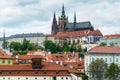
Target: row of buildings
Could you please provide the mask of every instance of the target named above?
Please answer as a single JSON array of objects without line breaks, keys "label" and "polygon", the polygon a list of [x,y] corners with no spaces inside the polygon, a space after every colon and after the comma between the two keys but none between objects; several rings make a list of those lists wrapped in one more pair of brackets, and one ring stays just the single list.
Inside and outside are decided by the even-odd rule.
[{"label": "row of buildings", "polygon": [[[16,55],[12,56],[5,52],[4,50],[0,49],[0,80],[82,80],[81,77],[84,73],[84,61],[81,57],[81,59],[78,58],[78,53],[74,53],[58,54],[50,54],[49,52],[43,51],[37,50],[39,51],[30,51],[26,54],[28,55]],[[77,68],[78,70],[75,69]]]},{"label": "row of buildings", "polygon": [[[89,80],[95,80],[99,78],[94,77],[90,74],[91,72],[89,68],[89,64],[90,64],[97,59],[102,59],[109,65],[114,62],[114,63],[119,65],[120,67],[120,47],[118,46],[98,46],[91,49],[84,54],[84,58],[79,56],[78,52],[69,53],[59,54],[51,54],[50,52],[38,50],[39,51],[30,51],[26,54],[28,55],[12,55],[14,56],[8,55],[5,51],[0,49],[0,79],[3,80],[82,80],[82,76],[85,74],[87,74],[89,76]],[[103,77],[102,80],[108,80]],[[106,70],[103,70],[103,75],[105,71]]]}]

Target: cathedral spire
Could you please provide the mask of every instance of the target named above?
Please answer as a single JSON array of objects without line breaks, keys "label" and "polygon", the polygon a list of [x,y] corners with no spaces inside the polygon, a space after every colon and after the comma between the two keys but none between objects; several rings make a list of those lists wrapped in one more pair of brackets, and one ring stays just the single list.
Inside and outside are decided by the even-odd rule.
[{"label": "cathedral spire", "polygon": [[66,17],[64,8],[64,4],[63,3],[62,10],[61,18],[65,19]]},{"label": "cathedral spire", "polygon": [[55,11],[54,13],[52,25],[52,30],[51,34],[56,34],[57,32],[57,27],[58,29],[56,17]]},{"label": "cathedral spire", "polygon": [[54,11],[54,14],[53,21],[56,21],[56,15]]},{"label": "cathedral spire", "polygon": [[76,12],[74,12],[74,24],[76,24]]},{"label": "cathedral spire", "polygon": [[3,33],[3,44],[2,49],[4,49],[5,51],[6,47],[6,43],[5,34],[5,30]]}]

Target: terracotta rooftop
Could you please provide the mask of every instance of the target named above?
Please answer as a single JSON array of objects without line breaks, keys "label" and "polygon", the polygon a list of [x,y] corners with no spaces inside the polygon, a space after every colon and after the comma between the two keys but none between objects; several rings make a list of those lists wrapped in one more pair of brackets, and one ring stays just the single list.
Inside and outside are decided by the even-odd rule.
[{"label": "terracotta rooftop", "polygon": [[112,34],[110,35],[105,35],[104,38],[120,38],[120,34]]},{"label": "terracotta rooftop", "polygon": [[116,46],[98,46],[94,48],[93,48],[88,51],[88,53],[113,53],[120,54],[120,47]]},{"label": "terracotta rooftop", "polygon": [[60,66],[59,64],[52,63],[48,63],[44,62],[43,64],[42,62],[43,67],[39,69],[32,69],[32,65],[30,64],[23,64],[25,65],[21,64],[7,65],[1,65],[0,68],[0,75],[5,76],[5,75],[9,76],[7,75],[18,76],[69,76],[71,72],[78,73],[78,72],[72,69]]},{"label": "terracotta rooftop", "polygon": [[14,59],[18,58],[20,60],[25,60],[26,59],[27,60],[31,60],[33,58],[45,58],[43,56],[39,55],[16,55],[15,57],[14,55]]},{"label": "terracotta rooftop", "polygon": [[0,50],[0,58],[13,58],[11,56],[6,53],[6,52],[1,49]]},{"label": "terracotta rooftop", "polygon": [[61,37],[75,37],[80,36],[80,37],[92,35],[95,36],[103,36],[101,32],[99,31],[101,30],[84,30],[80,31],[76,31],[63,33],[61,32],[58,33],[54,36]]}]

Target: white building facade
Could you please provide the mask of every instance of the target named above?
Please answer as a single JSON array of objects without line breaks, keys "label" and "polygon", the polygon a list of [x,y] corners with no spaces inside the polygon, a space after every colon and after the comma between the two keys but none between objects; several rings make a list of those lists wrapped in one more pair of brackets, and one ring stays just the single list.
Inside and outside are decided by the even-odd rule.
[{"label": "white building facade", "polygon": [[114,63],[119,65],[120,67],[120,47],[112,46],[99,46],[97,47],[96,47],[92,49],[89,50],[85,55],[85,65],[84,63],[85,67],[85,73],[89,76],[89,80],[92,80],[92,78],[90,78],[89,67],[89,66],[91,63],[93,61],[97,59],[103,59],[108,65],[108,67],[111,63],[115,62]]}]

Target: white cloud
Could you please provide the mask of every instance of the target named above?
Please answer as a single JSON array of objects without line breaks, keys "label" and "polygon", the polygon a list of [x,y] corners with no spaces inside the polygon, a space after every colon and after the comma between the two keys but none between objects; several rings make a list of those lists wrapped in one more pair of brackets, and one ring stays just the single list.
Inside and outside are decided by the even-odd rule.
[{"label": "white cloud", "polygon": [[[22,33],[41,32],[46,33],[50,33],[51,28],[51,24],[53,15],[53,12],[56,11],[57,18],[59,15],[60,17],[62,4],[64,4],[65,5],[66,15],[68,15],[70,23],[71,22],[73,22],[74,11],[76,11],[77,15],[77,20],[78,22],[83,21],[91,21],[95,29],[99,29],[104,33],[102,34],[113,33],[120,33],[119,31],[120,23],[119,24],[120,18],[119,14],[120,12],[120,2],[111,1],[106,0],[102,0],[98,2],[95,0],[90,1],[92,2],[86,1],[86,2],[82,0],[81,1],[75,0],[76,1],[66,0],[36,0],[36,3],[35,0],[3,0],[0,4],[0,31],[2,31],[4,27],[7,33],[6,34],[8,35]],[[2,36],[2,32],[0,35],[1,36]]]}]

